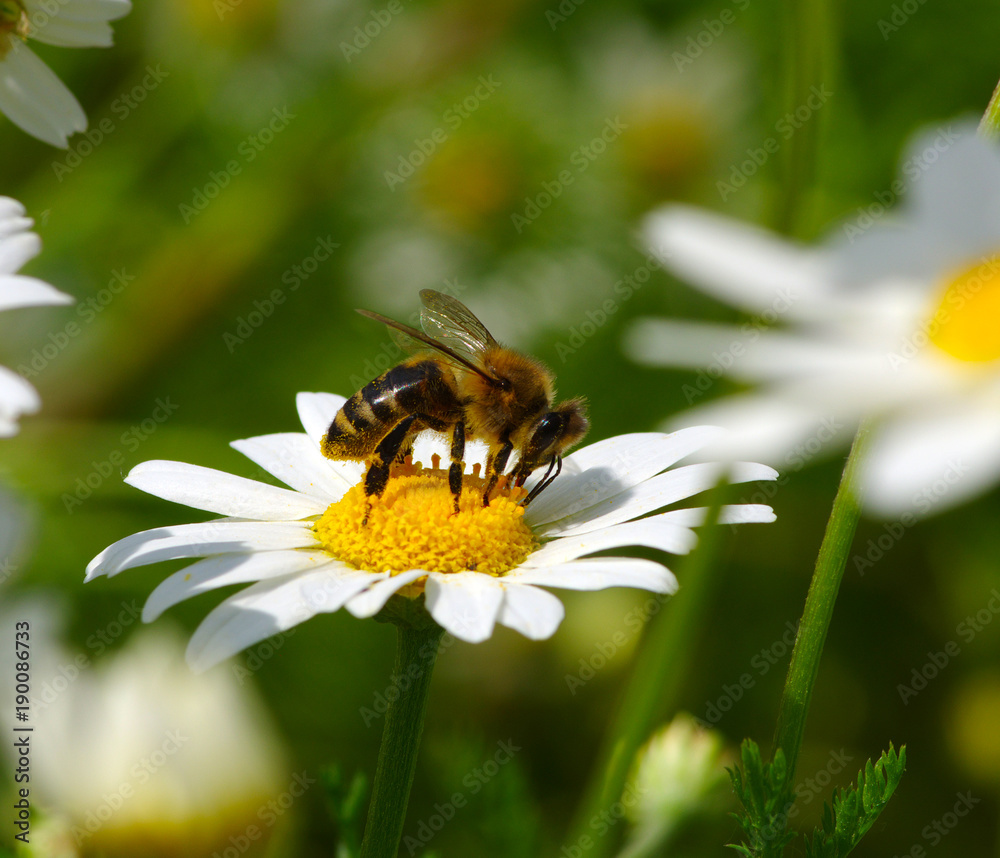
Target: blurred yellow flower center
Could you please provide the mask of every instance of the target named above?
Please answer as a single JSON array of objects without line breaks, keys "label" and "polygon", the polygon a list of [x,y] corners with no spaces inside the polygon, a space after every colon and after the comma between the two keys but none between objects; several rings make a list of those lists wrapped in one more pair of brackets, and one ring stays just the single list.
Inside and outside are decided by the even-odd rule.
[{"label": "blurred yellow flower center", "polygon": [[930,327],[930,337],[936,346],[956,359],[969,362],[986,362],[1000,359],[1000,257],[992,257],[966,271],[947,284]]},{"label": "blurred yellow flower center", "polygon": [[521,563],[538,545],[523,517],[524,508],[517,503],[525,494],[522,489],[499,489],[487,507],[482,506],[484,482],[479,476],[465,475],[459,511],[456,515],[445,469],[426,469],[408,464],[396,468],[381,496],[366,497],[363,483],[353,486],[341,500],[331,505],[315,525],[315,531],[324,548],[339,559],[361,569],[397,574],[414,568],[443,573],[474,571],[498,577]]},{"label": "blurred yellow flower center", "polygon": [[29,25],[27,13],[17,0],[0,0],[0,60],[4,57],[13,45],[13,41],[2,37],[10,34],[22,38],[27,36]]}]

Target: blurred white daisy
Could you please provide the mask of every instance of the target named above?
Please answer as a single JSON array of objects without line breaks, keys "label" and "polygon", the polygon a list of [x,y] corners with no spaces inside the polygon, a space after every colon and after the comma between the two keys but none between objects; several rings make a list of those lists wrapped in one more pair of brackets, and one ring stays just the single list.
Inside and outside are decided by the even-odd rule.
[{"label": "blurred white daisy", "polygon": [[690,208],[674,206],[655,212],[646,223],[646,238],[672,271],[710,294],[755,315],[741,326],[658,320],[641,320],[629,335],[627,348],[638,361],[700,370],[695,381],[682,387],[690,403],[700,399],[721,375],[757,385],[753,390],[695,407],[673,418],[667,425],[706,421],[733,430],[707,453],[751,458],[797,469],[832,441],[846,446],[863,417],[875,421],[861,479],[867,508],[880,515],[921,514],[953,505],[995,484],[1000,476],[1000,149],[968,130],[943,129],[917,139],[902,167],[902,177],[878,197],[884,202],[910,185],[908,201],[896,218],[878,201],[815,248],[803,247],[759,229]]},{"label": "blurred white daisy", "polygon": [[[365,464],[327,460],[320,452],[320,441],[345,399],[334,394],[300,393],[296,402],[305,433],[282,433],[233,442],[232,446],[292,488],[286,489],[180,462],[150,461],[133,468],[125,482],[151,494],[228,517],[214,521],[160,528],[130,536],[105,549],[88,567],[87,580],[159,561],[198,557],[205,558],[165,579],[148,598],[142,616],[148,622],[179,601],[209,590],[240,583],[257,582],[223,601],[200,625],[188,646],[188,660],[195,669],[204,669],[257,642],[321,613],[345,608],[356,617],[373,617],[396,592],[414,599],[425,593],[426,607],[433,619],[457,638],[474,644],[490,637],[497,622],[536,640],[551,637],[565,615],[561,601],[540,587],[593,590],[622,585],[670,594],[678,586],[672,573],[659,563],[643,559],[584,555],[625,546],[645,546],[677,554],[691,550],[704,509],[678,509],[639,519],[711,487],[722,473],[719,465],[697,464],[664,471],[717,436],[714,427],[688,428],[669,435],[654,433],[619,436],[587,446],[567,457],[560,477],[525,509],[517,503],[524,490],[502,490],[485,509],[481,504],[482,481],[470,450],[460,513],[454,514],[446,473],[430,455],[434,441],[420,437],[413,458],[436,466],[401,465],[369,513],[362,483]],[[724,507],[723,520],[732,522],[773,521],[771,508],[758,505]],[[732,482],[775,478],[773,469],[744,462],[729,471]]]},{"label": "blurred white daisy", "polygon": [[[15,616],[29,625],[33,678],[29,721],[40,741],[30,741],[32,803],[42,810],[48,837],[72,843],[81,854],[128,858],[138,855],[209,855],[232,846],[229,837],[256,823],[264,843],[275,833],[261,819],[292,778],[283,762],[283,752],[256,693],[224,670],[195,676],[181,662],[183,643],[176,632],[163,629],[141,631],[113,653],[99,659],[93,653],[74,653],[61,646],[57,635],[61,622],[48,593],[45,601],[23,602],[4,615],[10,629]],[[58,854],[54,850],[32,854]]]},{"label": "blurred white daisy", "polygon": [[680,712],[671,723],[659,730],[638,753],[628,782],[637,799],[631,803],[624,802],[628,818],[632,826],[625,845],[617,858],[639,858],[643,856],[664,855],[671,839],[685,823],[697,815],[721,811],[731,793],[726,767],[734,761],[725,749],[722,736],[716,731],[699,726],[691,715]]},{"label": "blurred white daisy", "polygon": [[[18,201],[0,195],[0,311],[30,306],[66,304],[72,302],[72,298],[39,279],[15,273],[26,263],[40,252],[41,244],[39,237],[30,231],[34,221],[25,216],[25,209]],[[37,412],[41,404],[36,391],[24,378],[0,365],[0,437],[15,435],[18,429],[17,420],[20,414]]]},{"label": "blurred white daisy", "polygon": [[24,131],[54,146],[66,147],[69,134],[86,130],[87,119],[77,100],[53,72],[26,45],[28,39],[63,47],[109,47],[112,43],[112,30],[107,22],[123,17],[131,10],[131,0],[59,0],[55,2],[40,0],[0,0],[0,111]]}]

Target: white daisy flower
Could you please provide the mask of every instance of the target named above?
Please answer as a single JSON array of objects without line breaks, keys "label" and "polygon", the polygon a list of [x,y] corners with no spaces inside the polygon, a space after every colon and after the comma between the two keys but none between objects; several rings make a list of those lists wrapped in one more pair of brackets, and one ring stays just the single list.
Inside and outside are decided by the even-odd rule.
[{"label": "white daisy flower", "polygon": [[[701,463],[664,471],[717,436],[714,427],[689,428],[669,435],[653,433],[618,436],[584,447],[566,458],[561,476],[526,508],[517,504],[525,490],[501,490],[484,509],[478,462],[466,476],[459,514],[454,514],[446,469],[438,469],[432,440],[418,439],[413,459],[433,462],[434,468],[400,465],[380,499],[374,498],[370,512],[362,483],[365,464],[324,459],[319,442],[346,399],[329,393],[300,393],[296,402],[305,433],[274,434],[233,442],[232,446],[291,488],[285,489],[182,462],[152,461],[137,465],[126,478],[127,483],[156,496],[226,516],[209,522],[160,528],[130,536],[105,549],[88,565],[86,580],[165,560],[205,558],[165,579],[148,598],[142,616],[148,622],[176,603],[209,590],[240,583],[256,582],[224,601],[199,625],[188,646],[188,662],[199,671],[321,612],[346,609],[356,617],[373,617],[395,593],[414,598],[425,595],[428,614],[454,637],[473,643],[487,640],[498,622],[536,640],[552,636],[565,614],[561,601],[540,587],[594,590],[623,585],[671,594],[678,585],[672,573],[661,564],[643,559],[585,555],[625,546],[645,546],[673,553],[686,553],[696,543],[692,528],[702,521],[705,509],[677,509],[639,519],[713,486],[723,468]],[[772,509],[759,505],[725,506],[721,518],[730,523],[772,521]],[[744,462],[729,470],[732,482],[776,478],[769,467]]]},{"label": "white daisy flower", "polygon": [[[25,216],[25,209],[19,202],[7,197],[0,197],[0,311],[30,306],[66,304],[72,302],[72,298],[39,279],[15,273],[26,263],[40,252],[41,244],[39,237],[30,230],[34,222]],[[41,404],[36,391],[24,378],[0,365],[0,438],[16,434],[18,427],[17,420],[20,415],[37,411]]]},{"label": "white daisy flower", "polygon": [[689,402],[698,401],[721,375],[757,385],[755,389],[687,410],[666,425],[705,421],[733,430],[709,453],[752,458],[795,470],[833,440],[846,446],[863,417],[875,422],[861,477],[867,508],[879,515],[921,514],[951,506],[995,484],[1000,476],[1000,149],[967,131],[945,129],[920,138],[903,164],[902,176],[880,198],[897,195],[910,184],[908,202],[898,217],[888,215],[883,203],[873,204],[815,248],[806,248],[753,227],[689,208],[670,206],[651,215],[646,226],[647,239],[671,270],[708,293],[754,315],[753,320],[738,326],[644,319],[631,332],[627,347],[638,361],[700,370],[695,381],[683,387]]},{"label": "white daisy flower", "polygon": [[69,134],[86,130],[88,120],[75,97],[49,68],[27,47],[26,40],[32,39],[42,43],[64,47],[109,47],[112,43],[112,30],[107,22],[123,17],[131,10],[130,0],[60,0],[53,2],[38,0],[0,0],[0,111],[26,132],[54,146],[66,148]]}]

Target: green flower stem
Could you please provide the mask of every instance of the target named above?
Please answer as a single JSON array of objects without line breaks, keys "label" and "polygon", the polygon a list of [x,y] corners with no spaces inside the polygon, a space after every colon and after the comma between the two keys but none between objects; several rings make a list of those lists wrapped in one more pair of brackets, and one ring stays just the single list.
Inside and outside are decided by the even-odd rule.
[{"label": "green flower stem", "polygon": [[[792,235],[803,234],[802,212],[806,191],[815,178],[820,137],[829,105],[815,106],[815,91],[833,87],[832,40],[833,26],[829,0],[791,0],[785,7],[782,42],[784,50],[783,76],[786,83],[783,101],[783,115],[799,116],[788,123],[793,132],[782,144],[783,169],[773,215],[773,226],[780,232]],[[801,111],[807,109],[812,112],[803,121]]]},{"label": "green flower stem", "polygon": [[691,661],[692,640],[701,624],[715,590],[719,535],[718,521],[724,487],[720,485],[713,491],[700,538],[700,547],[689,559],[681,576],[683,585],[662,614],[650,620],[636,657],[636,662],[611,727],[599,752],[572,827],[567,845],[580,845],[588,837],[593,845],[583,850],[588,858],[600,858],[611,853],[616,843],[615,829],[601,837],[596,836],[590,821],[608,811],[621,797],[637,751],[649,736],[656,720],[665,711],[672,711],[687,666]]},{"label": "green flower stem", "polygon": [[397,628],[397,644],[394,676],[407,678],[410,682],[405,686],[400,682],[398,696],[388,705],[360,858],[395,858],[398,850],[414,775],[425,715],[431,678],[443,630],[437,626],[417,629],[400,624]]},{"label": "green flower stem", "polygon": [[855,438],[833,506],[821,546],[796,638],[780,705],[773,747],[783,749],[787,763],[788,783],[792,783],[798,754],[801,746],[808,709],[819,666],[819,662],[860,513],[857,485],[857,475],[868,428],[862,425]]},{"label": "green flower stem", "polygon": [[1000,137],[1000,83],[996,86],[989,103],[980,123],[978,130],[982,136],[991,139],[995,139]]}]

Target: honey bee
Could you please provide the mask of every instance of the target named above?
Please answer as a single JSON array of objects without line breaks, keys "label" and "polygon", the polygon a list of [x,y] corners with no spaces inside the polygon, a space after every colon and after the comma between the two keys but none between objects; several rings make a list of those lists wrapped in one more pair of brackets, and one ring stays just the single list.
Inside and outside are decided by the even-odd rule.
[{"label": "honey bee", "polygon": [[547,464],[545,475],[520,502],[526,506],[560,474],[563,454],[583,438],[589,427],[584,400],[578,397],[555,405],[552,371],[536,359],[500,345],[473,314],[458,300],[430,289],[421,291],[421,331],[368,310],[356,312],[387,325],[396,342],[414,354],[372,381],[345,402],[322,439],[321,450],[326,457],[337,460],[362,460],[370,462],[365,478],[366,496],[380,496],[386,487],[392,464],[410,454],[415,436],[426,428],[451,435],[449,481],[457,513],[462,484],[466,441],[478,439],[488,444],[483,505],[488,505],[491,493],[505,472],[512,453],[517,452],[517,463],[507,478],[520,488],[535,469]]}]

